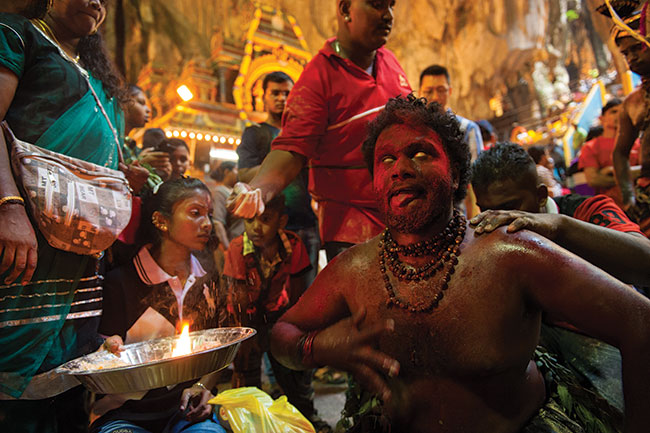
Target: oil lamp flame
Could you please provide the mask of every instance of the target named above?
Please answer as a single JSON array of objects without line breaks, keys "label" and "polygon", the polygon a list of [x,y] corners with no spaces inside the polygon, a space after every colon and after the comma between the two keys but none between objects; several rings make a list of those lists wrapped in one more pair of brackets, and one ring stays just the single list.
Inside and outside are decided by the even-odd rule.
[{"label": "oil lamp flame", "polygon": [[172,357],[182,356],[192,353],[191,342],[189,334],[189,323],[183,323],[182,331],[180,335],[172,352]]}]

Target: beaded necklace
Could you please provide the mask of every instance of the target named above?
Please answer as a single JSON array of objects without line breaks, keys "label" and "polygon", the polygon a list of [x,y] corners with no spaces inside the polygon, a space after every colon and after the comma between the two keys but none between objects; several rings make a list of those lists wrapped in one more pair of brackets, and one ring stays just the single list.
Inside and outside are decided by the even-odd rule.
[{"label": "beaded necklace", "polygon": [[[399,245],[395,242],[387,228],[383,232],[379,244],[379,263],[382,276],[388,295],[387,306],[395,305],[412,312],[428,312],[437,307],[442,298],[457,264],[460,253],[460,245],[464,238],[466,227],[466,219],[458,210],[454,210],[454,215],[446,228],[432,239],[408,245]],[[388,276],[387,269],[400,281],[416,281],[427,280],[433,277],[438,271],[442,271],[442,281],[438,292],[431,298],[414,304],[408,301],[403,301],[398,298]],[[399,259],[398,253],[408,256],[421,256],[426,254],[432,256],[432,260],[420,267],[415,267],[402,263]]]}]

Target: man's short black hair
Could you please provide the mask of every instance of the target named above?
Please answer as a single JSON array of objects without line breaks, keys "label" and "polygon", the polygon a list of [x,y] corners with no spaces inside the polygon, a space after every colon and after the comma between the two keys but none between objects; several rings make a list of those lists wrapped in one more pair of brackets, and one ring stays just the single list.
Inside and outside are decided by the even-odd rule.
[{"label": "man's short black hair", "polygon": [[233,171],[237,165],[234,161],[222,161],[217,168],[210,173],[210,177],[214,180],[221,183],[224,179],[227,171]]},{"label": "man's short black hair", "polygon": [[428,103],[425,98],[416,98],[412,93],[405,98],[399,97],[390,99],[383,110],[368,126],[368,135],[362,146],[362,150],[367,166],[372,176],[374,165],[374,154],[376,142],[382,131],[393,124],[410,124],[426,126],[436,133],[440,138],[449,159],[451,168],[459,175],[459,185],[454,194],[454,201],[458,202],[465,197],[470,174],[470,153],[468,145],[463,139],[463,135],[460,130],[460,125],[455,116],[445,111],[441,105],[435,102]]},{"label": "man's short black hair", "polygon": [[420,85],[425,76],[434,76],[445,75],[448,85],[450,82],[450,75],[446,67],[439,65],[431,65],[422,71],[420,75]]},{"label": "man's short black hair", "polygon": [[513,180],[525,184],[527,180],[531,186],[536,187],[537,183],[536,165],[532,158],[524,148],[516,143],[506,142],[500,142],[479,154],[472,167],[472,177],[471,182],[475,191],[485,191],[492,183]]},{"label": "man's short black hair", "polygon": [[545,146],[539,145],[533,145],[535,146],[530,146],[527,150],[527,152],[531,157],[535,164],[539,164],[544,156],[546,155],[546,150]]},{"label": "man's short black hair", "polygon": [[611,98],[603,107],[601,111],[601,115],[604,115],[610,109],[622,104],[622,100],[618,98]]},{"label": "man's short black hair", "polygon": [[156,148],[163,142],[167,139],[164,131],[159,128],[150,128],[146,129],[143,135],[143,149],[151,147]]},{"label": "man's short black hair", "polygon": [[287,74],[281,71],[275,71],[266,75],[263,81],[263,90],[266,91],[269,82],[278,83],[291,82],[289,83],[294,84],[293,79]]}]

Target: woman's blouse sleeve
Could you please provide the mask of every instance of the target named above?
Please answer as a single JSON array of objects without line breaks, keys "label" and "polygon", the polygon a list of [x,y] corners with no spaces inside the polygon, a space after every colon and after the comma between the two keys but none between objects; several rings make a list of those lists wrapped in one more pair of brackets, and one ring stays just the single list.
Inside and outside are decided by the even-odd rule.
[{"label": "woman's blouse sleeve", "polygon": [[0,65],[8,69],[12,72],[20,79],[25,69],[26,47],[25,41],[26,39],[21,27],[16,20],[12,20],[8,14],[0,14]]}]

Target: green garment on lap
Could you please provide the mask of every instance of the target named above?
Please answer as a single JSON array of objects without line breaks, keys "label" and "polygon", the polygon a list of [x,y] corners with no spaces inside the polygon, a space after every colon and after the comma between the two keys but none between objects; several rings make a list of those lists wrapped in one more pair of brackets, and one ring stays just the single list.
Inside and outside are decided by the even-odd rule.
[{"label": "green garment on lap", "polygon": [[[15,74],[19,81],[14,97],[4,118],[18,138],[50,150],[112,168],[117,168],[118,156],[114,136],[85,79],[77,67],[60,55],[58,48],[51,43],[26,19],[20,15],[0,13],[0,65]],[[84,320],[90,320],[91,312],[73,320],[66,320],[77,288],[73,281],[78,274],[86,284],[100,285],[101,277],[94,275],[94,259],[54,249],[39,234],[38,238],[38,263],[31,284],[3,284],[7,273],[0,275],[0,348],[0,391],[17,398],[21,395],[33,376],[38,372],[71,359],[80,346],[90,349],[91,343],[80,343],[75,328],[81,328]],[[123,137],[123,115],[117,101],[106,94],[100,81],[90,76],[90,81],[113,125],[117,130],[118,138]],[[95,320],[100,310],[95,308],[92,314]]]},{"label": "green garment on lap", "polygon": [[[520,431],[524,433],[621,433],[623,429],[623,414],[598,393],[600,390],[593,388],[591,383],[582,384],[576,371],[560,363],[555,356],[539,345],[534,354],[534,359],[544,377],[547,389],[547,401]],[[380,399],[361,388],[358,383],[350,381],[346,396],[346,402],[342,418],[336,427],[350,433],[359,433],[371,431],[375,433],[386,433],[400,431],[401,426],[393,425],[383,412],[383,405]]]}]

